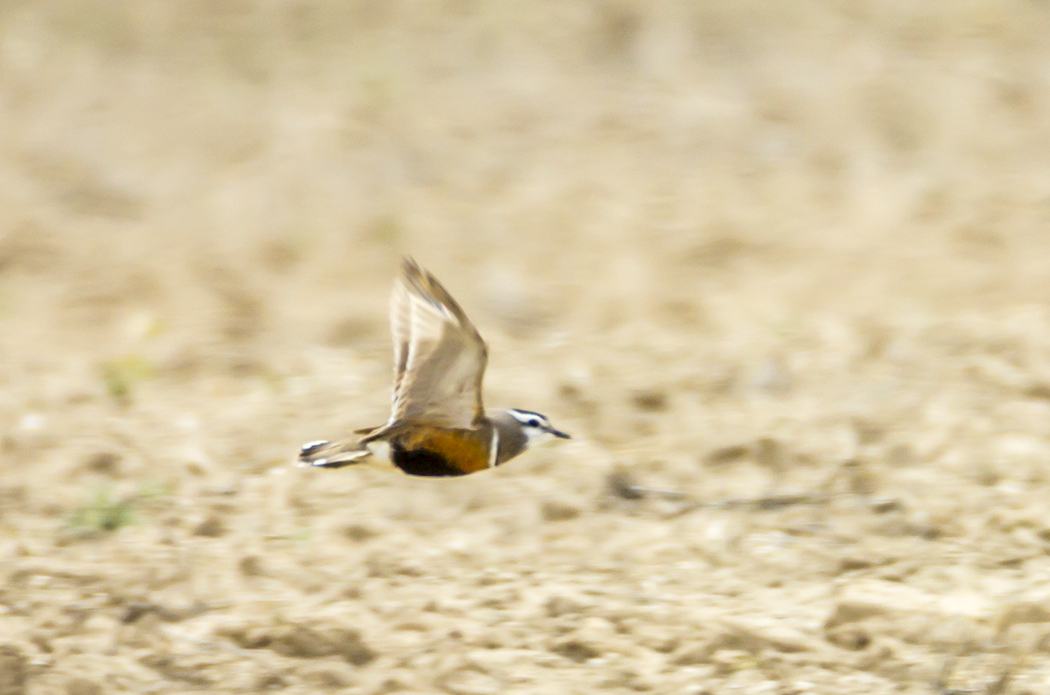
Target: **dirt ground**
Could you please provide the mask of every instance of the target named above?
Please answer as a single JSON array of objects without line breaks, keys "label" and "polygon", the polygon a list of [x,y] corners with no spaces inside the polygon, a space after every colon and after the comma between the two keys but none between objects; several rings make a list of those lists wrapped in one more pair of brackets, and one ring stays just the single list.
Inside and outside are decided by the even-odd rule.
[{"label": "dirt ground", "polygon": [[[0,3],[0,695],[215,692],[532,694],[539,693],[1050,693],[1050,8],[1023,0],[653,2],[560,0],[330,1],[25,0]],[[463,480],[417,479],[365,470],[303,470],[292,465],[299,444],[385,421],[391,382],[386,300],[402,254],[412,254],[454,292],[491,344],[486,403],[540,410],[575,438]]]}]

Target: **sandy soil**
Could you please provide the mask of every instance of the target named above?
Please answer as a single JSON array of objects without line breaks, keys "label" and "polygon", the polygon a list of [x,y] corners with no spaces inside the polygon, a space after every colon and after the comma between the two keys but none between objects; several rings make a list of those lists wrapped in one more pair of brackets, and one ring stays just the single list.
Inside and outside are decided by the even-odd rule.
[{"label": "sandy soil", "polygon": [[[218,692],[355,693],[1050,693],[1050,675],[1050,13],[1041,3],[940,0],[928,2],[499,2],[27,0],[0,5],[0,695]],[[386,299],[401,254],[410,253],[444,280],[491,342],[487,403],[540,410],[576,438],[464,480],[420,480],[368,471],[300,470],[291,464],[300,443],[384,421],[390,392]],[[798,494],[790,505],[760,507],[726,501]]]}]

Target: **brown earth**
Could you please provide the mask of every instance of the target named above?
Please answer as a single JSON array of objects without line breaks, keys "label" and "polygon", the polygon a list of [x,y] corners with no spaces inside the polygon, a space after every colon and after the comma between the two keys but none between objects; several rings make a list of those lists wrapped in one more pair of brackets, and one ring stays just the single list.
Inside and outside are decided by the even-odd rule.
[{"label": "brown earth", "polygon": [[[816,2],[312,1],[25,0],[0,4],[0,695],[246,692],[322,693],[1050,693],[1050,9],[1042,2],[971,0]],[[541,410],[576,438],[464,480],[423,480],[359,470],[300,470],[291,464],[300,443],[384,421],[390,393],[386,297],[401,255],[409,252],[446,282],[491,342],[487,403]],[[784,505],[730,503],[765,496]]]}]

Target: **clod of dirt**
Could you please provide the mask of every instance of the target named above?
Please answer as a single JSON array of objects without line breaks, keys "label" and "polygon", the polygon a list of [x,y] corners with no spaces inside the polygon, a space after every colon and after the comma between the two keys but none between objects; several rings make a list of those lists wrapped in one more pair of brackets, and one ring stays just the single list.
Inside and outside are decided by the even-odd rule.
[{"label": "clod of dirt", "polygon": [[754,449],[755,460],[757,464],[768,469],[775,470],[780,470],[783,466],[785,457],[784,446],[776,439],[769,437],[761,437],[755,442]]},{"label": "clod of dirt", "polygon": [[880,484],[880,477],[873,464],[861,457],[856,457],[842,463],[841,472],[850,493],[861,496],[870,496],[877,492]]},{"label": "clod of dirt", "polygon": [[156,605],[139,601],[131,601],[125,604],[124,609],[120,617],[121,622],[127,624],[133,623],[152,611],[156,610]]},{"label": "clod of dirt", "polygon": [[464,668],[456,670],[441,679],[443,689],[455,695],[497,695],[503,691],[500,682],[491,676],[470,668]]},{"label": "clod of dirt", "polygon": [[388,693],[411,692],[418,692],[413,688],[412,684],[415,679],[411,673],[402,669],[401,672],[388,673],[383,675],[379,681],[366,688],[365,692],[371,695],[385,695]]},{"label": "clod of dirt", "polygon": [[640,488],[636,480],[626,468],[621,467],[617,467],[607,476],[607,487],[610,494],[616,497],[627,500],[638,500],[644,498],[644,493]]},{"label": "clod of dirt", "polygon": [[26,685],[29,667],[29,659],[16,645],[0,645],[0,695],[24,695],[26,691]]},{"label": "clod of dirt", "polygon": [[704,459],[704,464],[712,466],[720,466],[738,462],[748,457],[751,453],[751,446],[744,444],[735,444],[721,447],[713,450],[706,455]]},{"label": "clod of dirt", "polygon": [[767,650],[783,653],[796,653],[810,651],[813,646],[807,638],[794,630],[772,626],[733,623],[725,626],[710,642],[712,650],[742,651],[755,656]]},{"label": "clod of dirt", "polygon": [[582,663],[590,659],[600,656],[601,652],[599,648],[596,644],[576,638],[568,638],[570,639],[558,640],[551,645],[551,651],[567,658],[577,663]]},{"label": "clod of dirt", "polygon": [[1022,395],[1028,398],[1043,400],[1050,400],[1050,384],[1043,382],[1032,382],[1022,390]]},{"label": "clod of dirt", "polygon": [[284,273],[290,270],[302,260],[303,250],[294,240],[275,238],[261,244],[259,253],[260,261],[270,272],[279,273]]},{"label": "clod of dirt", "polygon": [[353,629],[338,627],[318,627],[302,624],[286,624],[269,627],[255,626],[230,631],[229,635],[240,647],[248,649],[267,648],[281,655],[296,658],[315,658],[331,656],[339,656],[355,666],[362,666],[374,660],[378,655],[363,640],[359,632]]},{"label": "clod of dirt", "polygon": [[330,689],[346,688],[355,685],[352,667],[346,664],[330,663],[325,663],[306,670],[303,674],[304,681],[321,688]]},{"label": "clod of dirt", "polygon": [[53,233],[33,222],[22,222],[12,231],[0,238],[0,273],[17,269],[31,273],[39,273],[54,268],[61,256],[62,244],[52,238]]},{"label": "clod of dirt", "polygon": [[998,634],[1002,634],[1009,630],[1012,626],[1020,624],[1038,624],[1050,622],[1050,609],[1041,603],[1032,601],[1017,601],[1005,607],[998,620],[996,626]]},{"label": "clod of dirt", "polygon": [[67,682],[66,687],[66,695],[101,695],[102,689],[98,683],[83,677],[76,677]]},{"label": "clod of dirt", "polygon": [[713,647],[706,642],[701,644],[687,644],[681,645],[671,658],[671,664],[678,666],[694,666],[709,663],[713,652]]},{"label": "clod of dirt", "polygon": [[639,390],[632,394],[631,401],[635,408],[641,411],[648,412],[663,412],[668,409],[669,401],[668,395],[664,390],[655,388],[651,389]]},{"label": "clod of dirt", "polygon": [[867,445],[876,443],[883,439],[886,433],[886,427],[881,423],[875,421],[862,418],[856,418],[853,423],[853,427],[857,438],[857,442],[861,445]]},{"label": "clod of dirt", "polygon": [[838,603],[831,614],[826,620],[824,626],[825,631],[830,631],[841,625],[853,623],[875,616],[885,614],[888,609],[875,603],[847,601]]},{"label": "clod of dirt", "polygon": [[197,536],[216,538],[224,536],[228,530],[226,525],[222,518],[212,512],[193,529],[193,534]]},{"label": "clod of dirt", "polygon": [[844,625],[834,629],[826,631],[826,638],[829,643],[844,649],[852,651],[859,651],[868,647],[871,642],[871,637],[865,629],[855,625]]},{"label": "clod of dirt", "polygon": [[338,649],[332,635],[326,634],[306,626],[293,626],[291,629],[277,636],[271,643],[271,649],[285,656],[305,658],[328,656],[337,653]]},{"label": "clod of dirt", "polygon": [[258,678],[254,685],[254,690],[259,692],[276,691],[286,688],[289,684],[286,678],[280,674],[276,673],[265,673]]},{"label": "clod of dirt", "polygon": [[553,522],[570,520],[578,517],[583,512],[579,507],[571,503],[554,500],[545,500],[541,505],[540,511],[543,520]]},{"label": "clod of dirt", "polygon": [[904,511],[905,507],[903,501],[897,498],[876,498],[871,501],[871,509],[874,513],[881,514]]},{"label": "clod of dirt", "polygon": [[865,557],[845,556],[840,559],[837,566],[837,573],[843,573],[871,568],[877,563],[869,558]]},{"label": "clod of dirt", "polygon": [[265,567],[261,558],[255,555],[247,555],[242,557],[239,563],[239,568],[242,574],[246,576],[262,576],[266,574]]},{"label": "clod of dirt", "polygon": [[113,476],[119,472],[119,465],[121,458],[119,454],[113,452],[103,451],[89,456],[85,462],[84,467],[89,471],[109,476]]},{"label": "clod of dirt", "polygon": [[560,595],[551,597],[544,606],[547,616],[554,618],[569,614],[575,614],[584,613],[590,608],[586,604],[574,598],[567,596]]},{"label": "clod of dirt", "polygon": [[371,539],[381,534],[379,531],[367,525],[355,523],[347,525],[343,530],[343,535],[348,539],[356,543],[360,543]]},{"label": "clod of dirt", "polygon": [[670,630],[664,625],[653,624],[639,621],[629,626],[621,621],[617,623],[617,632],[622,633],[629,633],[632,641],[636,644],[661,654],[670,654],[676,651],[682,643],[683,635],[677,630]]}]

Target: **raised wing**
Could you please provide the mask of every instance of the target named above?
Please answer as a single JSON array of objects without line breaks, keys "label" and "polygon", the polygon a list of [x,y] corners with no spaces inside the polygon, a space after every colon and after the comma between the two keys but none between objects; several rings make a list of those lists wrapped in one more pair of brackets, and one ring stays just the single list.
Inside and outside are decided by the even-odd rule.
[{"label": "raised wing", "polygon": [[405,258],[402,267],[402,274],[395,285],[391,305],[391,322],[394,345],[395,373],[393,408],[388,427],[400,422],[413,421],[448,427],[470,427],[483,416],[481,386],[487,359],[487,349],[483,340],[462,309],[433,275],[423,270],[412,260]]}]

